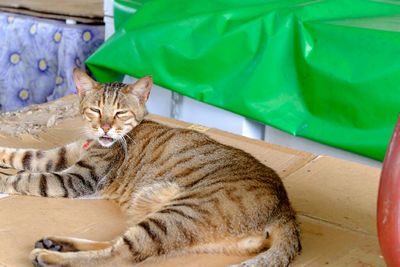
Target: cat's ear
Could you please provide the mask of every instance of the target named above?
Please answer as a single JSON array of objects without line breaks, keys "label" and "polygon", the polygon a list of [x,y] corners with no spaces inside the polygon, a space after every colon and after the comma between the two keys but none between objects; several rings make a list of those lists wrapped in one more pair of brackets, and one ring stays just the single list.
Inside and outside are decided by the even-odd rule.
[{"label": "cat's ear", "polygon": [[97,88],[99,84],[95,81],[88,75],[82,70],[76,67],[73,71],[73,77],[77,91],[78,94],[81,98],[85,96],[87,92]]},{"label": "cat's ear", "polygon": [[141,104],[144,104],[148,99],[151,89],[153,85],[153,81],[151,76],[146,76],[138,80],[133,84],[129,85],[125,88],[124,93],[131,93],[138,97],[139,100]]}]

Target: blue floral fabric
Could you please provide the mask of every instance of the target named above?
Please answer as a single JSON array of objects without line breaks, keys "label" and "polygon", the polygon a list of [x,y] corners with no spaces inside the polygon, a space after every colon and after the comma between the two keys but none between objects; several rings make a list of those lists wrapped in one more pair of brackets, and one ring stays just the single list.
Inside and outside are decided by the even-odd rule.
[{"label": "blue floral fabric", "polygon": [[68,25],[61,21],[41,19],[35,17],[23,16],[0,12],[0,111],[14,111],[30,104],[43,103],[75,92],[72,76],[72,70],[76,67],[85,68],[84,62],[104,41],[104,26]]}]

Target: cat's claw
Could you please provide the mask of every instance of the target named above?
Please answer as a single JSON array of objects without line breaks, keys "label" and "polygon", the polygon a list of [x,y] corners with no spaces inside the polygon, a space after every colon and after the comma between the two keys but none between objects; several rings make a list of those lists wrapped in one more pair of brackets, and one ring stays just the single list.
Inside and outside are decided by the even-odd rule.
[{"label": "cat's claw", "polygon": [[36,258],[32,260],[32,265],[35,267],[47,267],[47,265],[40,263],[38,259]]},{"label": "cat's claw", "polygon": [[33,259],[35,260],[32,260],[32,265],[35,267],[40,267],[39,263],[37,259]]}]

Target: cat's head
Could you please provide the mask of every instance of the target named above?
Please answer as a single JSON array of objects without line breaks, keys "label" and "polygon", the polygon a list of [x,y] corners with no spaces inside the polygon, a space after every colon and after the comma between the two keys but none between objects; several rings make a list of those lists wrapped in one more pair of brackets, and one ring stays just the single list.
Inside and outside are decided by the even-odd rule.
[{"label": "cat's head", "polygon": [[87,133],[91,139],[97,139],[102,146],[111,147],[115,142],[119,140],[141,122],[147,113],[145,106],[147,100],[153,83],[151,77],[147,76],[140,79],[133,84],[113,83],[98,83],[91,78],[83,71],[79,69],[74,69],[73,75],[78,94],[80,98],[80,112],[87,121]]}]

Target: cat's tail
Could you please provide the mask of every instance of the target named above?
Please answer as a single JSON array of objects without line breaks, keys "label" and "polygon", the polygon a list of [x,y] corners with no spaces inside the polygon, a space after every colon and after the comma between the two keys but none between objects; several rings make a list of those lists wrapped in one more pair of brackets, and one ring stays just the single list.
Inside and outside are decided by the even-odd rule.
[{"label": "cat's tail", "polygon": [[288,265],[301,250],[301,246],[298,225],[294,217],[290,216],[290,218],[282,218],[265,228],[265,237],[271,240],[271,245],[269,249],[246,261],[234,266],[239,267],[284,267]]}]

